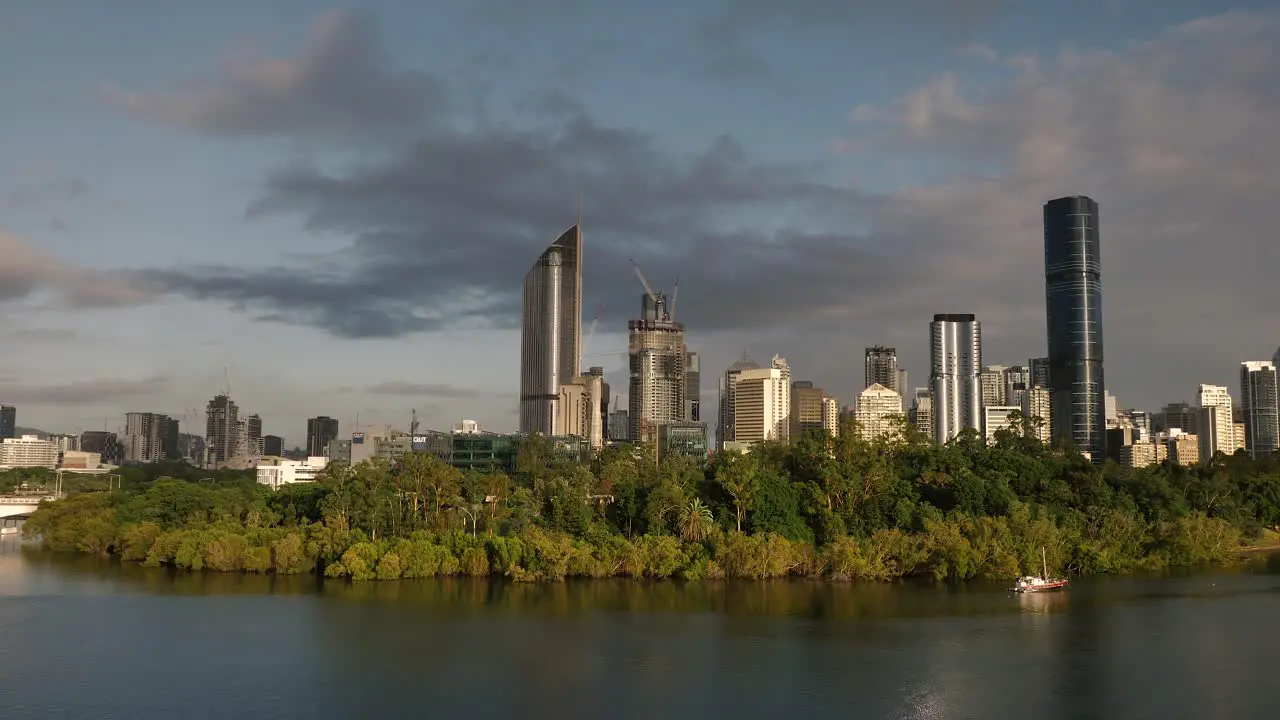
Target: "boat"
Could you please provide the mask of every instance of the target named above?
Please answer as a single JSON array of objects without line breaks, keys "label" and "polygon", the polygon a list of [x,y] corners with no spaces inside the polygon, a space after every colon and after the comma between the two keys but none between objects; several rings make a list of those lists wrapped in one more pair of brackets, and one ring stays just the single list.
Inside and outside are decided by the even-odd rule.
[{"label": "boat", "polygon": [[1018,593],[1026,593],[1043,592],[1063,589],[1068,586],[1069,580],[1065,578],[1056,578],[1050,577],[1047,568],[1047,556],[1043,547],[1042,549],[1043,574],[1039,576],[1025,576],[1018,579],[1015,585],[1011,590]]}]

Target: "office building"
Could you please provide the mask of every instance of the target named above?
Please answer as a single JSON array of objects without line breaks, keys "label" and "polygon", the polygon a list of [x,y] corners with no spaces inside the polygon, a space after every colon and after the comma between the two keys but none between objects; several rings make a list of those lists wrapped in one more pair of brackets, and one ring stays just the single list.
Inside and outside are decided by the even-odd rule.
[{"label": "office building", "polygon": [[209,464],[225,463],[236,456],[239,442],[240,419],[238,406],[226,394],[219,394],[208,403],[206,409],[206,448]]},{"label": "office building", "polygon": [[586,370],[583,377],[598,377],[600,382],[599,395],[599,402],[597,424],[601,430],[602,440],[610,440],[609,419],[611,391],[610,385],[604,379],[604,368],[600,366],[592,366]]},{"label": "office building", "polygon": [[825,430],[826,394],[822,389],[817,387],[810,381],[794,381],[791,387],[790,435],[793,440],[800,440],[806,433]]},{"label": "office building", "polygon": [[279,489],[280,486],[299,482],[314,482],[328,464],[327,458],[323,456],[308,457],[303,460],[286,459],[275,455],[268,454],[256,463],[256,478],[258,483],[269,487],[273,490]]},{"label": "office building", "polygon": [[524,278],[522,301],[520,403],[520,432],[552,435],[560,387],[580,375],[582,284],[582,244],[581,221],[579,217],[579,223],[568,229],[542,253]]},{"label": "office building", "polygon": [[124,460],[124,447],[115,433],[104,431],[85,431],[80,434],[80,451],[94,453],[100,456],[102,462],[116,466]]},{"label": "office building", "polygon": [[1120,464],[1133,468],[1142,468],[1152,466],[1163,462],[1168,456],[1167,446],[1163,443],[1152,441],[1140,441],[1130,445],[1121,447],[1119,452]]},{"label": "office building", "polygon": [[988,444],[995,444],[998,432],[1005,430],[1021,435],[1021,429],[1014,421],[1023,413],[1020,406],[991,406],[983,407],[983,436]]},{"label": "office building", "polygon": [[839,435],[840,431],[840,409],[838,401],[834,397],[824,396],[822,400],[823,410],[823,416],[822,429],[827,432],[830,436],[835,437]]},{"label": "office building", "polygon": [[263,440],[262,421],[259,415],[253,414],[243,419],[243,429],[241,438],[242,450],[239,454],[246,456],[259,456],[263,454]]},{"label": "office building", "polygon": [[9,405],[0,405],[0,440],[16,437],[16,407]]},{"label": "office building", "polygon": [[766,440],[788,442],[790,434],[791,386],[791,373],[785,359],[775,355],[769,368],[743,369],[739,373],[734,384],[734,441],[743,447]]},{"label": "office building", "polygon": [[1043,357],[1039,358],[1030,358],[1028,368],[1031,386],[1050,387],[1050,380],[1049,363],[1048,358]]},{"label": "office building", "polygon": [[1276,452],[1280,436],[1280,410],[1277,405],[1277,368],[1272,362],[1253,361],[1241,363],[1241,405],[1246,449],[1252,458],[1259,459]]},{"label": "office building", "polygon": [[1007,404],[1006,372],[1008,367],[1002,365],[989,365],[982,368],[979,377],[979,382],[982,401],[983,406],[1003,406]]},{"label": "office building", "polygon": [[149,463],[167,459],[176,459],[176,421],[163,414],[140,412],[128,412],[125,417],[124,450],[124,461],[135,463]]},{"label": "office building", "polygon": [[705,423],[689,421],[675,421],[661,424],[657,429],[657,450],[659,463],[671,454],[705,460],[708,452],[707,439],[707,428]]},{"label": "office building", "polygon": [[656,439],[657,427],[668,422],[683,421],[687,412],[686,403],[687,382],[686,365],[688,358],[683,324],[674,320],[669,311],[668,296],[649,292],[647,287],[643,297],[641,319],[628,321],[629,341],[628,350],[630,374],[629,397],[629,434],[633,441],[648,442]]},{"label": "office building", "polygon": [[734,423],[735,419],[736,385],[738,379],[743,371],[760,369],[760,365],[749,359],[744,351],[743,357],[728,368],[719,382],[718,415],[718,424],[716,436],[716,450],[724,449],[726,442],[734,442],[736,438]]},{"label": "office building", "polygon": [[854,409],[854,418],[858,425],[859,432],[862,438],[869,441],[898,438],[903,416],[903,406],[902,397],[895,391],[877,383],[863,390],[856,399]]},{"label": "office building", "polygon": [[913,393],[912,403],[907,416],[908,423],[928,438],[933,439],[935,430],[934,426],[932,392],[930,388],[916,388]]},{"label": "office building", "polygon": [[1103,369],[1103,336],[1101,263],[1098,203],[1084,195],[1052,199],[1043,207],[1049,378],[1051,392],[1053,436],[1070,440],[1079,450],[1098,463],[1105,455],[1105,385]]},{"label": "office building", "polygon": [[306,450],[309,457],[324,456],[330,443],[339,436],[339,423],[337,419],[326,416],[318,416],[308,419],[307,423],[306,444]]},{"label": "office building", "polygon": [[591,374],[577,377],[571,382],[561,386],[558,400],[555,404],[556,419],[552,435],[559,437],[573,436],[587,440],[591,448],[598,449],[603,446],[605,431],[603,419],[600,414],[600,405],[603,389],[603,376]]},{"label": "office building", "polygon": [[0,439],[0,469],[21,468],[33,468],[40,467],[52,469],[58,465],[59,453],[55,444],[40,438],[36,435],[24,435],[17,438],[6,438]]},{"label": "office building", "polygon": [[624,441],[629,440],[629,423],[628,410],[624,409],[618,409],[611,412],[608,419],[608,427],[609,439],[612,441]]},{"label": "office building", "polygon": [[1153,433],[1165,431],[1176,430],[1194,434],[1198,432],[1199,426],[1198,422],[1199,418],[1198,408],[1184,401],[1180,401],[1167,404],[1151,417],[1151,429]]},{"label": "office building", "polygon": [[283,441],[280,436],[272,435],[264,435],[262,438],[262,450],[261,454],[264,456],[273,456],[277,457],[283,455]]},{"label": "office building", "polygon": [[1011,406],[1021,406],[1024,401],[1024,396],[1027,389],[1032,386],[1030,370],[1025,366],[1008,366],[1004,372],[1004,404]]},{"label": "office building", "polygon": [[686,376],[686,384],[685,401],[686,405],[685,420],[696,423],[701,422],[700,397],[701,388],[700,381],[700,359],[698,353],[689,351],[686,356],[685,372]]},{"label": "office building", "polygon": [[981,325],[972,314],[936,314],[931,325],[931,375],[935,441],[941,444],[949,442],[965,430],[970,429],[980,432],[982,427],[980,375],[982,364]]}]

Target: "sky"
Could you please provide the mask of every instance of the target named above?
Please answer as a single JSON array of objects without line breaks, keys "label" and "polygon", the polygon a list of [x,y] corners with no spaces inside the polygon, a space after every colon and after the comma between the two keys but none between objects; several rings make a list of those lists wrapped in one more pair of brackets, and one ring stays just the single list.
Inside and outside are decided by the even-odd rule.
[{"label": "sky", "polygon": [[205,403],[224,390],[290,445],[304,442],[306,417],[330,414],[344,426],[406,426],[415,409],[424,428],[443,429],[465,417],[502,432],[517,427],[520,281],[543,248],[574,222],[582,195],[585,263],[585,365],[603,365],[615,393],[625,398],[626,320],[638,314],[642,290],[630,260],[661,290],[680,284],[678,315],[702,361],[703,406],[714,411],[717,375],[744,352],[761,363],[780,353],[794,371],[850,405],[862,383],[865,346],[894,345],[914,387],[928,381],[928,325],[934,313],[975,313],[983,325],[985,363],[1020,364],[1045,352],[1042,203],[1060,195],[1088,194],[1101,204],[1106,383],[1125,408],[1192,399],[1201,382],[1237,388],[1239,361],[1270,358],[1280,340],[1280,244],[1273,209],[1280,190],[1280,14],[1270,2],[1080,0],[1070,8],[1015,0],[732,0],[367,1],[354,8],[309,2],[8,1],[0,8],[0,402],[17,406],[19,425],[59,432],[121,427],[125,411],[166,412],[201,433]]}]

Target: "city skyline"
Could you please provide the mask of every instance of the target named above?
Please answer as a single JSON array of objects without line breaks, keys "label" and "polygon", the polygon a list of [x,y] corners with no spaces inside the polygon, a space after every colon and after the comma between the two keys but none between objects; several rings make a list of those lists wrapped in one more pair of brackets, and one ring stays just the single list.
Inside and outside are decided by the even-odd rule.
[{"label": "city skyline", "polygon": [[[1277,20],[1254,3],[1136,4],[1093,26],[1061,28],[1042,7],[1003,7],[940,39],[894,9],[817,11],[818,3],[751,14],[695,2],[676,23],[670,6],[625,7],[510,13],[496,31],[484,10],[450,8],[434,18],[372,2],[362,15],[296,2],[261,16],[233,9],[151,8],[138,21],[105,27],[88,13],[37,5],[0,18],[0,62],[45,71],[0,81],[12,108],[0,146],[15,168],[1,183],[0,343],[23,349],[0,367],[0,403],[18,407],[17,425],[61,432],[119,427],[127,411],[184,416],[221,390],[228,367],[235,401],[261,415],[267,430],[299,445],[309,416],[403,426],[416,408],[425,427],[445,428],[465,416],[502,431],[517,428],[519,280],[550,237],[569,224],[580,192],[592,238],[584,279],[583,322],[600,317],[581,364],[603,366],[614,392],[625,393],[626,321],[635,312],[629,258],[660,282],[680,275],[689,339],[709,377],[718,377],[745,349],[756,359],[784,354],[796,373],[850,404],[864,381],[857,359],[873,344],[893,347],[918,387],[930,368],[923,325],[934,313],[973,312],[983,322],[985,362],[1015,364],[1045,354],[1041,206],[1049,198],[1085,193],[1107,208],[1107,386],[1125,406],[1150,409],[1192,397],[1201,383],[1237,388],[1239,362],[1269,358],[1280,339],[1275,255],[1264,200],[1279,189],[1280,154],[1266,127],[1280,106],[1277,58],[1255,50],[1275,43]],[[690,57],[613,39],[663,25],[693,30],[658,33]],[[715,427],[716,388],[702,384],[703,421]],[[558,50],[535,57],[516,41],[537,34]],[[895,49],[874,42],[886,26],[905,30]],[[582,63],[581,44],[595,47],[597,63]],[[518,57],[516,73],[490,50]],[[1127,81],[1152,90],[1140,102]]]}]

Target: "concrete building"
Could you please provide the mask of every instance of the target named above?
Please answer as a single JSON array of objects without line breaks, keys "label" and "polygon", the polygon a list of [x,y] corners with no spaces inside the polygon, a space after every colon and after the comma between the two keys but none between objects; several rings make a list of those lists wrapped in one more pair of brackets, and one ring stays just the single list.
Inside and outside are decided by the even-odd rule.
[{"label": "concrete building", "polygon": [[609,419],[611,391],[609,383],[604,380],[604,368],[600,366],[592,366],[585,371],[583,377],[598,377],[600,385],[599,392],[599,404],[597,412],[596,424],[601,428],[603,440],[610,440]]},{"label": "concrete building", "polygon": [[59,453],[55,444],[43,439],[36,435],[24,435],[17,438],[6,438],[0,439],[0,468],[8,469],[13,468],[31,468],[42,467],[52,469],[57,467],[59,459]]},{"label": "concrete building", "polygon": [[209,465],[226,462],[237,455],[239,439],[239,407],[226,394],[219,394],[208,403],[206,409],[206,447]]},{"label": "concrete building", "polygon": [[242,428],[239,439],[240,447],[239,455],[252,456],[263,456],[263,436],[262,421],[259,415],[254,414],[242,419]]},{"label": "concrete building", "polygon": [[628,441],[630,422],[629,424],[628,410],[624,409],[619,409],[611,412],[608,421],[608,427],[609,439],[612,441]]},{"label": "concrete building", "polygon": [[1228,389],[1222,386],[1202,384],[1198,387],[1197,400],[1199,406],[1198,433],[1200,444],[1199,455],[1206,463],[1219,452],[1229,456],[1236,451],[1236,437],[1233,419],[1233,401]]},{"label": "concrete building", "polygon": [[55,444],[59,452],[74,451],[79,450],[80,439],[78,435],[64,434],[56,434],[48,437],[47,439]]},{"label": "concrete building", "polygon": [[838,401],[834,397],[824,396],[822,400],[823,410],[823,414],[822,429],[833,437],[839,436],[840,430],[840,409]]},{"label": "concrete building", "polygon": [[734,441],[744,446],[767,440],[788,442],[790,438],[791,384],[790,370],[784,358],[775,355],[769,368],[742,370],[736,378],[734,404]]},{"label": "concrete building", "polygon": [[983,367],[979,375],[979,384],[983,406],[1003,406],[1008,405],[1007,398],[1006,373],[1007,367],[1003,365],[989,365]]},{"label": "concrete building", "polygon": [[1180,401],[1167,404],[1151,418],[1151,433],[1174,430],[1179,430],[1189,433],[1197,433],[1199,429],[1199,413],[1197,407],[1184,401]]},{"label": "concrete building", "polygon": [[686,366],[688,355],[683,324],[675,321],[671,315],[667,295],[651,294],[647,291],[642,297],[642,317],[628,322],[629,338],[628,352],[630,374],[629,397],[629,435],[633,441],[648,442],[656,439],[657,427],[665,423],[685,420],[687,383]]},{"label": "concrete building", "polygon": [[935,441],[944,445],[965,430],[970,428],[981,433],[981,391],[979,378],[982,365],[981,325],[972,314],[936,314],[931,325],[931,375]]},{"label": "concrete building", "polygon": [[100,468],[102,464],[102,459],[100,454],[92,452],[86,452],[74,450],[62,451],[59,467],[68,470],[95,470]]},{"label": "concrete building", "polygon": [[1168,455],[1166,446],[1161,443],[1150,441],[1143,441],[1119,448],[1120,464],[1133,468],[1143,468],[1158,464],[1164,461]]},{"label": "concrete building", "polygon": [[586,439],[592,449],[603,448],[605,432],[599,412],[603,386],[603,377],[595,375],[584,375],[576,378],[570,383],[561,386],[559,397],[555,405],[556,411],[556,420],[553,430],[553,436],[572,436]]},{"label": "concrete building", "polygon": [[904,416],[902,397],[896,391],[879,384],[874,384],[860,392],[854,405],[854,418],[857,423],[861,437],[869,441],[880,439],[896,439],[899,435],[900,422]]},{"label": "concrete building", "polygon": [[863,389],[877,384],[890,389],[898,390],[898,361],[895,348],[882,346],[865,347],[864,354],[864,382]]},{"label": "concrete building", "polygon": [[1031,425],[1030,436],[1047,445],[1051,440],[1051,428],[1050,419],[1051,409],[1050,392],[1048,388],[1043,386],[1032,386],[1025,391],[1021,408],[1023,415]]},{"label": "concrete building", "polygon": [[1028,370],[1030,378],[1029,382],[1029,386],[1050,387],[1049,359],[1045,357],[1029,359]]},{"label": "concrete building", "polygon": [[1026,390],[1033,386],[1029,369],[1025,366],[1008,366],[1004,373],[1005,385],[1004,404],[1011,406],[1022,406]]},{"label": "concrete building", "polygon": [[98,453],[105,464],[117,465],[123,462],[124,454],[124,449],[116,434],[105,431],[85,431],[80,434],[80,451]]},{"label": "concrete building", "polygon": [[1020,433],[1020,428],[1015,425],[1015,419],[1023,413],[1021,407],[1015,406],[984,406],[983,413],[983,436],[989,445],[995,443],[997,433],[1002,430],[1008,430],[1015,433]]},{"label": "concrete building", "polygon": [[337,419],[326,416],[317,416],[307,420],[306,448],[308,456],[315,457],[323,456],[330,442],[337,438],[339,433],[339,423]]},{"label": "concrete building", "polygon": [[716,448],[722,451],[725,447],[725,443],[735,441],[736,437],[734,422],[735,421],[736,385],[742,371],[760,369],[760,365],[748,358],[744,351],[743,357],[728,368],[719,383],[719,394],[718,403],[719,407],[718,422],[716,437]]},{"label": "concrete building", "polygon": [[[125,418],[125,430],[123,441],[125,452],[124,461],[135,463],[150,463],[176,456],[176,447],[172,448],[168,447],[176,444],[176,435],[173,435],[175,422],[163,414],[144,412],[128,412]],[[175,450],[171,456],[167,451],[171,449]]]},{"label": "concrete building", "polygon": [[1280,443],[1280,408],[1277,403],[1277,370],[1273,362],[1252,361],[1241,364],[1241,399],[1246,449],[1255,460],[1274,453]]},{"label": "concrete building", "polygon": [[1131,425],[1140,432],[1139,439],[1146,442],[1150,439],[1152,431],[1152,423],[1150,414],[1147,411],[1131,408],[1124,411]]},{"label": "concrete building", "polygon": [[0,440],[14,438],[16,434],[16,407],[9,405],[0,405]]},{"label": "concrete building", "polygon": [[1185,466],[1192,466],[1200,463],[1200,455],[1199,451],[1200,441],[1196,434],[1187,433],[1175,430],[1159,434],[1156,439],[1158,443],[1165,447],[1167,458],[1174,463]]},{"label": "concrete building", "polygon": [[1105,456],[1105,430],[1106,426],[1100,236],[1098,203],[1089,197],[1077,195],[1050,200],[1043,206],[1047,337],[1052,410],[1053,436],[1071,440],[1078,450],[1100,463]]},{"label": "concrete building", "polygon": [[1108,391],[1104,395],[1104,404],[1105,428],[1114,428],[1119,426],[1119,412],[1117,399],[1115,395]]},{"label": "concrete building", "polygon": [[552,435],[560,387],[580,375],[583,274],[582,260],[583,242],[580,216],[578,223],[568,229],[543,251],[524,278],[522,293],[520,408],[520,429],[522,433]]},{"label": "concrete building", "polygon": [[275,490],[283,485],[300,482],[313,482],[328,464],[327,458],[320,456],[311,456],[303,460],[291,460],[276,456],[265,456],[256,463],[257,482]]}]

